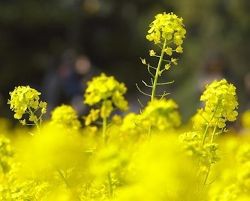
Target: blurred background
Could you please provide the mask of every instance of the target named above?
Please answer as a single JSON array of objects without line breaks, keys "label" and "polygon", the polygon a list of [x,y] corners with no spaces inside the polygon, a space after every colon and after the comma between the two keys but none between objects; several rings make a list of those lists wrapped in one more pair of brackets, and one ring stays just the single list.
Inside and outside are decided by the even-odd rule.
[{"label": "blurred background", "polygon": [[199,107],[199,97],[204,85],[214,79],[220,79],[224,77],[236,85],[240,103],[240,112],[250,108],[250,65],[249,61],[250,45],[250,0],[160,0],[156,1],[148,0],[33,0],[0,0],[0,116],[11,117],[7,103],[9,91],[13,90],[16,85],[30,85],[43,93],[44,100],[49,102],[49,110],[62,103],[73,104],[83,115],[85,110],[82,106],[83,91],[86,86],[86,82],[93,76],[105,71],[109,75],[113,75],[120,81],[125,82],[128,88],[127,97],[130,101],[132,110],[137,110],[140,106],[136,99],[139,98],[146,102],[136,89],[135,83],[140,83],[143,78],[146,82],[149,78],[146,67],[141,64],[140,57],[148,59],[148,52],[152,44],[145,39],[149,24],[158,12],[173,12],[184,18],[184,22],[187,30],[187,36],[184,42],[184,52],[181,56],[179,65],[164,75],[167,81],[175,80],[174,84],[166,86],[165,90],[171,93],[170,97],[176,100],[180,107],[184,121],[196,112],[197,107]]}]

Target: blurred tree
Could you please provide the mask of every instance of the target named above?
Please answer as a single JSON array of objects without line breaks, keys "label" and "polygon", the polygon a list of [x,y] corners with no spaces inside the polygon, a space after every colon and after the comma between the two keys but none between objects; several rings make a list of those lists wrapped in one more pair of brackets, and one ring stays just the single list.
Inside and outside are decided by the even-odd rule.
[{"label": "blurred tree", "polygon": [[[146,72],[138,57],[146,57],[150,48],[145,39],[148,24],[156,13],[165,11],[169,12],[173,11],[178,15],[183,17],[187,30],[188,35],[184,43],[184,53],[180,61],[180,65],[166,78],[177,80],[170,90],[175,90],[174,95],[181,107],[185,119],[194,112],[196,107],[193,101],[198,103],[197,82],[202,70],[210,61],[213,55],[221,55],[228,66],[229,79],[235,82],[239,89],[243,88],[243,76],[249,71],[248,60],[248,55],[250,51],[250,22],[250,2],[246,0],[206,0],[202,1],[196,0],[161,0],[157,1],[147,0],[108,0],[104,1],[98,0],[51,0],[47,1],[37,0],[1,0],[0,5],[0,67],[0,90],[6,100],[9,91],[17,84],[30,84],[39,87],[43,76],[48,68],[56,67],[56,62],[65,50],[71,48],[89,55],[95,65],[115,75],[120,80],[126,83],[131,93],[135,92],[134,84],[146,76]],[[244,104],[245,97],[242,93],[239,100]]]}]

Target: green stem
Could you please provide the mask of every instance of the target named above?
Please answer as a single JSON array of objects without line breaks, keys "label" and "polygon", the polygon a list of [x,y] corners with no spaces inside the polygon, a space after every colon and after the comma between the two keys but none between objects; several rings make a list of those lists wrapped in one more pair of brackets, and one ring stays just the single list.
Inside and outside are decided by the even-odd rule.
[{"label": "green stem", "polygon": [[216,132],[217,126],[214,126],[214,127],[211,139],[211,144],[214,140],[214,137]]},{"label": "green stem", "polygon": [[[215,110],[209,122],[206,127],[203,137],[202,144],[202,146],[204,146],[208,131],[210,123],[211,123],[216,113],[220,103],[220,102],[219,100],[216,106]],[[211,169],[212,165],[211,162],[208,166],[208,170],[205,176],[204,180],[203,185],[206,185],[206,181],[207,182]],[[211,144],[214,140],[214,137],[216,132],[217,126],[215,125],[213,129],[212,135],[211,137],[211,142],[210,140]]]},{"label": "green stem", "polygon": [[102,135],[104,143],[105,145],[107,142],[107,138],[106,134],[107,126],[107,118],[105,118],[107,117],[103,118],[102,131]]},{"label": "green stem", "polygon": [[[203,183],[205,186],[208,179],[211,169],[212,164],[211,163],[208,167],[208,170],[205,176],[204,183]],[[213,133],[212,131],[211,143],[213,143],[214,138],[216,131],[217,126],[214,126]]]},{"label": "green stem", "polygon": [[210,173],[211,167],[211,165],[209,165],[208,170],[205,176],[204,183],[203,183],[205,186],[208,179]]},{"label": "green stem", "polygon": [[[216,113],[220,102],[218,101],[217,105],[216,106],[215,110],[211,118],[209,123],[207,125],[203,136],[202,145],[204,145],[205,141],[205,140],[207,136],[209,125],[212,121]],[[216,129],[216,125],[214,129],[215,131]],[[213,134],[214,136],[214,132],[215,132],[214,130]],[[213,135],[212,138],[214,137]]]},{"label": "green stem", "polygon": [[[28,113],[30,117],[32,115],[37,116],[35,114],[29,106],[28,109]],[[38,121],[34,121],[34,124],[40,133],[40,123],[39,125]]]},{"label": "green stem", "polygon": [[154,82],[153,84],[151,96],[151,101],[154,100],[156,92],[157,83],[158,81],[159,75],[161,68],[162,63],[164,55],[164,51],[166,46],[166,40],[165,40],[162,48],[161,53],[158,64],[154,78]]},{"label": "green stem", "polygon": [[205,131],[203,135],[202,145],[206,144],[205,143],[206,138],[208,133],[209,126],[209,122],[206,127]]}]

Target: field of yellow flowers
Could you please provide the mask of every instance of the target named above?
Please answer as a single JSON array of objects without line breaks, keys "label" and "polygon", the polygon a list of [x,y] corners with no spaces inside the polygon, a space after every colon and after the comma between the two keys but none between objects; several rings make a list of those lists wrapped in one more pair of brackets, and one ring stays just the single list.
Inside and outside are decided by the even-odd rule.
[{"label": "field of yellow flowers", "polygon": [[[124,96],[127,90],[125,85],[114,78],[103,73],[89,81],[87,89],[84,93],[83,102],[91,108],[89,114],[82,119],[70,105],[61,105],[52,111],[50,120],[43,120],[46,113],[47,103],[40,99],[41,93],[35,89],[28,86],[17,86],[10,94],[8,104],[16,119],[21,123],[22,127],[10,130],[7,120],[0,119],[0,201],[7,201],[179,201],[250,201],[250,111],[246,111],[242,116],[238,117],[238,102],[235,86],[224,79],[214,81],[207,86],[200,98],[202,105],[186,126],[181,124],[181,116],[178,111],[178,106],[168,93],[158,94],[158,88],[166,88],[171,82],[161,83],[159,78],[166,75],[177,63],[179,55],[184,51],[182,46],[186,31],[182,19],[172,13],[163,13],[155,16],[154,20],[149,26],[149,30],[146,37],[152,44],[153,49],[149,51],[150,60],[157,60],[157,66],[153,66],[145,59],[141,59],[151,77],[149,82],[142,81],[143,86],[150,89],[151,93],[144,92],[141,87],[137,84],[138,91],[149,98],[147,105],[141,107],[140,114],[128,112],[128,103]],[[237,133],[228,127],[228,123],[236,121],[240,117],[243,130]],[[117,111],[124,111],[123,115],[117,115]]]}]

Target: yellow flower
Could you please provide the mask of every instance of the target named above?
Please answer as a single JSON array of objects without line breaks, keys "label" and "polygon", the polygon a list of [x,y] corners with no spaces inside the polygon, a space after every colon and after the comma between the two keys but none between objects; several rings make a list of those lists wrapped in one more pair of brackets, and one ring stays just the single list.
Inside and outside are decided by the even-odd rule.
[{"label": "yellow flower", "polygon": [[11,167],[11,159],[13,155],[13,151],[11,146],[10,144],[10,140],[6,137],[4,135],[0,135],[0,166],[0,173],[5,173],[9,172],[9,171]]},{"label": "yellow flower", "polygon": [[170,64],[166,64],[165,67],[166,70],[169,70],[171,66]]},{"label": "yellow flower", "polygon": [[176,49],[176,52],[179,53],[183,53],[183,48],[180,46],[179,45]]},{"label": "yellow flower", "polygon": [[150,50],[149,53],[150,56],[155,56],[156,54],[157,53],[153,50]]},{"label": "yellow flower", "polygon": [[146,59],[142,58],[141,57],[141,61],[143,65],[147,65]]},{"label": "yellow flower", "polygon": [[89,125],[92,122],[98,119],[100,114],[101,119],[102,118],[108,118],[111,114],[113,112],[114,108],[117,108],[124,111],[128,109],[128,102],[125,100],[124,95],[125,94],[127,90],[124,84],[123,83],[119,83],[113,76],[106,76],[103,72],[100,76],[93,78],[89,83],[88,81],[88,86],[86,91],[85,94],[85,99],[84,103],[85,103],[91,106],[99,104],[100,105],[101,105],[100,111],[97,112],[97,110],[92,110],[91,113],[84,119],[86,120],[85,124]]},{"label": "yellow flower", "polygon": [[177,110],[178,109],[178,105],[172,100],[167,100],[163,99],[159,100],[155,99],[155,100],[149,102],[145,109],[144,110],[141,115],[142,122],[147,125],[160,130],[164,130],[170,128],[174,128],[179,126],[181,122],[180,116]]},{"label": "yellow flower", "polygon": [[77,112],[71,106],[67,105],[63,105],[56,108],[52,111],[52,117],[51,122],[52,124],[60,126],[66,128],[72,129],[76,129],[76,130],[80,128],[80,122],[78,119]]},{"label": "yellow flower", "polygon": [[[29,116],[29,121],[36,123],[40,118],[42,115],[46,113],[46,111],[47,103],[45,102],[40,101],[40,97],[41,93],[34,89],[29,86],[17,86],[19,87],[15,87],[14,91],[10,92],[10,98],[8,101],[11,110],[14,111],[14,118],[19,120],[23,123],[25,124],[27,122],[24,120],[20,120],[22,119],[24,114],[28,114]],[[40,110],[40,114],[38,116],[37,111]]]},{"label": "yellow flower", "polygon": [[250,128],[250,110],[245,111],[242,115],[241,120],[241,122],[243,127],[246,128]]},{"label": "yellow flower", "polygon": [[108,100],[109,101],[104,101],[101,107],[100,114],[100,115],[104,120],[104,118],[108,118],[112,112],[113,110],[112,102]]},{"label": "yellow flower", "polygon": [[134,113],[130,113],[128,114],[124,117],[122,127],[121,125],[121,130],[124,131],[129,131],[134,132],[132,131],[137,131],[137,129],[141,127],[137,126],[139,117],[140,116]]},{"label": "yellow flower", "polygon": [[154,21],[150,24],[150,28],[146,37],[149,41],[153,41],[156,44],[162,44],[165,42],[168,44],[173,43],[177,46],[181,46],[185,37],[186,31],[183,24],[183,19],[172,13],[170,13],[166,14],[164,11],[164,13],[156,15]]},{"label": "yellow flower", "polygon": [[236,89],[233,85],[228,83],[225,79],[220,80],[222,81],[215,81],[211,83],[212,84],[206,86],[206,89],[202,95],[200,99],[202,101],[205,103],[205,107],[201,114],[211,125],[217,126],[220,128],[226,127],[225,126],[226,121],[235,121],[238,114],[239,113],[235,110],[238,108],[238,103],[236,93]]},{"label": "yellow flower", "polygon": [[170,56],[172,55],[172,48],[171,47],[167,47],[165,50],[165,53]]},{"label": "yellow flower", "polygon": [[171,58],[171,63],[174,63],[172,64],[177,65],[178,63],[177,64],[177,59],[173,58]]},{"label": "yellow flower", "polygon": [[[113,76],[107,76],[103,73],[99,76],[94,78],[87,84],[88,86],[85,93],[85,99],[84,103],[85,103],[91,106],[96,104],[100,102],[111,98],[115,101],[114,104],[120,105],[119,101],[124,101],[120,99],[122,99],[127,90],[124,84],[123,83],[119,83]],[[114,99],[113,96],[117,96]]]},{"label": "yellow flower", "polygon": [[84,118],[85,120],[85,125],[88,126],[93,122],[97,120],[99,117],[100,110],[96,109],[91,109],[89,115]]}]

